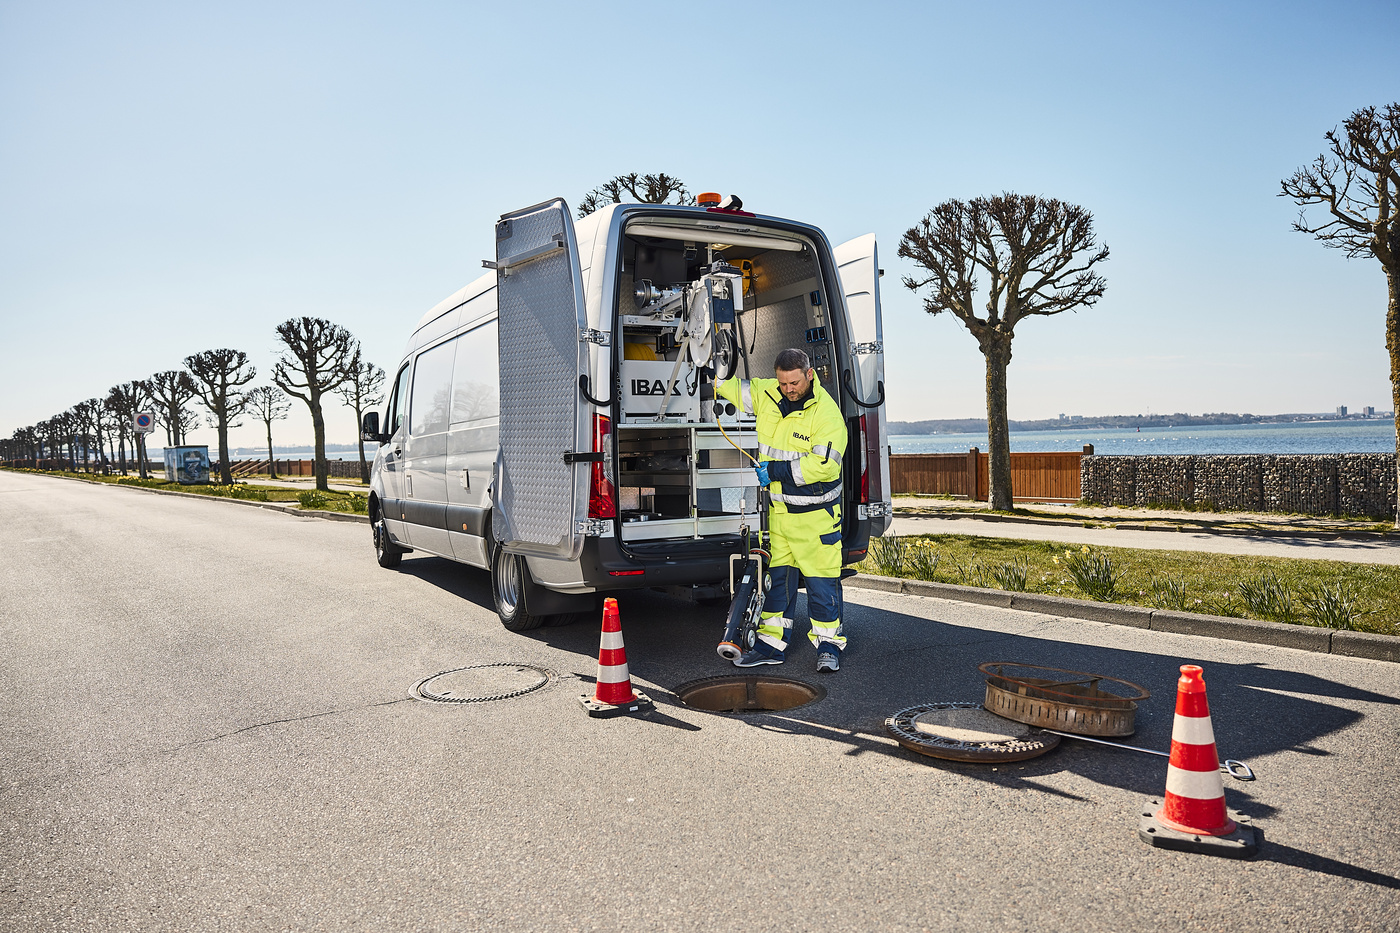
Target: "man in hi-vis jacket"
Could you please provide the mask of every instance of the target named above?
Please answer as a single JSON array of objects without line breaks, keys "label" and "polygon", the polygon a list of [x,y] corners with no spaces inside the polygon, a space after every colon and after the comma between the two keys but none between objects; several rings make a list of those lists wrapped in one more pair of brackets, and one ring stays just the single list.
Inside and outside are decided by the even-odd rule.
[{"label": "man in hi-vis jacket", "polygon": [[846,427],[839,407],[818,381],[807,354],[798,348],[779,352],[774,364],[776,379],[728,380],[716,386],[716,393],[755,417],[759,449],[758,480],[770,490],[771,587],[762,609],[755,647],[732,662],[739,668],[782,663],[792,635],[800,572],[805,577],[811,626],[809,638],[818,650],[817,672],[836,672],[847,640],[842,633],[842,594],[840,575],[842,560],[842,460],[847,444]]}]

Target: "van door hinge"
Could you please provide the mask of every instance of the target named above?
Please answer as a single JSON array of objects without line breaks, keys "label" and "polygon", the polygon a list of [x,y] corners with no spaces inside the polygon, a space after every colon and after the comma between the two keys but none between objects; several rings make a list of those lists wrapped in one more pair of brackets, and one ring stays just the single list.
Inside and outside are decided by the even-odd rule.
[{"label": "van door hinge", "polygon": [[854,343],[851,348],[851,353],[857,356],[883,353],[883,345],[882,341]]},{"label": "van door hinge", "polygon": [[596,519],[594,520],[577,521],[576,526],[576,533],[585,536],[604,536],[609,528],[610,523],[608,520]]},{"label": "van door hinge", "polygon": [[860,506],[860,511],[865,512],[864,517],[869,518],[874,518],[892,515],[892,503],[887,501],[873,502]]},{"label": "van door hinge", "polygon": [[609,346],[611,341],[611,336],[609,333],[590,328],[580,329],[579,342],[591,342],[601,346]]}]

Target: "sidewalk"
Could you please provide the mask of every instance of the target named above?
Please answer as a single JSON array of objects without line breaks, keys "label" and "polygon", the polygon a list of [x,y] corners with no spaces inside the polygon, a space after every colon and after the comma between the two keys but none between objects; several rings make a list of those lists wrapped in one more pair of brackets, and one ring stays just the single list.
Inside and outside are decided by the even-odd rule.
[{"label": "sidewalk", "polygon": [[[312,476],[280,476],[275,481],[264,476],[244,476],[235,478],[237,482],[258,486],[278,486],[289,487],[304,486],[308,488],[314,488],[316,479]],[[368,493],[370,488],[356,480],[332,477],[328,481],[328,487],[334,491]]]},{"label": "sidewalk", "polygon": [[895,497],[894,533],[902,535],[933,534],[962,534],[990,537],[1056,541],[1075,544],[1336,560],[1400,566],[1400,537],[1389,523],[1310,516],[1260,513],[1218,513],[1040,503],[1018,503],[1017,514],[992,513],[986,503],[927,497]]}]

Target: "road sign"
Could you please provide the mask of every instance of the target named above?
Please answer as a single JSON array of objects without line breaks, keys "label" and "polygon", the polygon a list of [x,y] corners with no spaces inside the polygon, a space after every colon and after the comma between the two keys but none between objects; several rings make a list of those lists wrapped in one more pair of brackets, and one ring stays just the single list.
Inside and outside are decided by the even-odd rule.
[{"label": "road sign", "polygon": [[148,412],[139,412],[134,417],[134,429],[137,433],[148,434],[154,432],[154,417],[152,413]]}]

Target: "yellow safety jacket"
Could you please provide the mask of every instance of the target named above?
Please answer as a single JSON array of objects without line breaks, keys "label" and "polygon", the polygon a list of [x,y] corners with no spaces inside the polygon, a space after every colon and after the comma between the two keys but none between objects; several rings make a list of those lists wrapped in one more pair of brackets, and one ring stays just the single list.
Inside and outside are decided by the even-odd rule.
[{"label": "yellow safety jacket", "polygon": [[716,386],[716,394],[734,403],[746,413],[755,415],[760,461],[782,461],[787,463],[792,478],[790,482],[776,479],[769,485],[773,513],[800,513],[840,507],[842,492],[841,467],[847,444],[847,429],[839,407],[818,381],[813,381],[812,394],[801,403],[788,403],[779,391],[777,379],[742,380],[734,377]]}]

